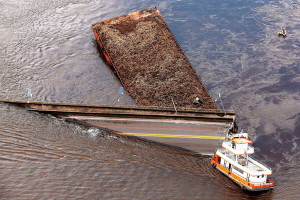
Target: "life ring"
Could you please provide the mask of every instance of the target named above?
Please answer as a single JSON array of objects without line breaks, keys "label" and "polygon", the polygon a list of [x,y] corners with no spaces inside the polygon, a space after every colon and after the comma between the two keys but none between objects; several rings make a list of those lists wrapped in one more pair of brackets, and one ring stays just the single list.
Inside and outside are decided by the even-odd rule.
[{"label": "life ring", "polygon": [[212,165],[213,168],[216,168],[216,164],[215,161]]}]

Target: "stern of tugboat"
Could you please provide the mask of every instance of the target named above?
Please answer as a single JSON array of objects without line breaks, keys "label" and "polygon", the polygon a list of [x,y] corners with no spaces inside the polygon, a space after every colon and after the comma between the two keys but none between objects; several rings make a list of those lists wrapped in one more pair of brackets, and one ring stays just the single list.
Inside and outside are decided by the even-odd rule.
[{"label": "stern of tugboat", "polygon": [[258,191],[256,192],[263,191],[272,190],[274,186],[274,182],[273,181],[268,179],[266,183],[262,184],[250,184],[250,188],[246,188],[247,190],[252,191]]}]

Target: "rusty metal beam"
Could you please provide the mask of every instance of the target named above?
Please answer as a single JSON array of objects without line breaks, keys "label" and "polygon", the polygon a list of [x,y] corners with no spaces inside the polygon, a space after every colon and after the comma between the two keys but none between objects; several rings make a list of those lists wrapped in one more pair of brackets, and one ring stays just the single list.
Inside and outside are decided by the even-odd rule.
[{"label": "rusty metal beam", "polygon": [[174,108],[166,107],[149,107],[131,106],[109,105],[91,105],[81,104],[61,103],[39,102],[14,101],[8,100],[2,100],[0,102],[14,104],[23,107],[28,110],[50,114],[61,117],[66,116],[93,116],[102,117],[125,118],[155,119],[189,120],[196,121],[226,122],[235,122],[236,115],[234,111],[226,111],[208,110],[188,108],[177,108],[177,113]]}]

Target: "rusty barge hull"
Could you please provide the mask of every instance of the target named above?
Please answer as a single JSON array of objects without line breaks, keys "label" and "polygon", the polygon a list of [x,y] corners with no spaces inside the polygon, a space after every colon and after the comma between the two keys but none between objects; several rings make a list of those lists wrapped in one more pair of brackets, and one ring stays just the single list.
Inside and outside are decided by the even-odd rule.
[{"label": "rusty barge hull", "polygon": [[[156,7],[153,7],[125,15],[93,24],[92,27],[97,40],[103,52],[108,63],[113,66],[122,84],[126,90],[136,102],[139,106],[152,106],[173,107],[173,102],[179,107],[195,108],[202,109],[218,109],[196,72],[173,35],[164,19]],[[200,98],[203,103],[193,104],[193,102],[196,97]]]}]

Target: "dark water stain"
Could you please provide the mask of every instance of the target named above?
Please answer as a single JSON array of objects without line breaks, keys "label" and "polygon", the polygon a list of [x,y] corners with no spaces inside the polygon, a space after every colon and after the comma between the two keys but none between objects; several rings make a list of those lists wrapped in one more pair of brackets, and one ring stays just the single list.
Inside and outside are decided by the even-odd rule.
[{"label": "dark water stain", "polygon": [[261,88],[258,92],[259,92],[278,93],[284,91],[291,93],[295,93],[299,92],[300,84],[297,80],[293,80],[295,79],[299,76],[295,74],[290,74],[292,75],[285,75],[281,76],[279,82],[274,84],[274,85],[269,86]]}]

